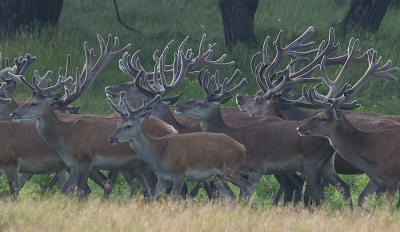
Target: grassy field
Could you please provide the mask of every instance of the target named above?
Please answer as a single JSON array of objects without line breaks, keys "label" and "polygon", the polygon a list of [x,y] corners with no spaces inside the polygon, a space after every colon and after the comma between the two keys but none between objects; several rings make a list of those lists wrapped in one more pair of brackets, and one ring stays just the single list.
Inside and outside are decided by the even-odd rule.
[{"label": "grassy field", "polygon": [[[218,58],[223,54],[227,53],[227,61],[236,61],[235,65],[220,72],[223,77],[232,75],[235,69],[240,69],[250,83],[240,93],[254,93],[258,88],[250,69],[250,58],[261,49],[265,36],[270,35],[273,42],[280,29],[284,30],[284,45],[300,35],[310,26],[314,26],[316,32],[308,39],[317,43],[328,39],[328,31],[334,21],[340,21],[345,13],[346,7],[336,7],[332,0],[311,0],[307,1],[289,0],[274,1],[270,0],[260,1],[259,7],[255,16],[254,27],[258,42],[251,49],[238,44],[230,52],[224,45],[223,30],[216,1],[178,1],[154,0],[150,1],[118,0],[121,17],[128,24],[142,32],[145,36],[127,30],[118,22],[112,0],[70,0],[65,1],[58,29],[18,35],[11,39],[0,40],[0,47],[3,57],[13,58],[29,53],[39,58],[25,77],[31,78],[35,69],[42,75],[49,69],[56,73],[60,67],[64,67],[67,54],[72,54],[72,65],[82,67],[84,61],[83,42],[87,41],[95,50],[95,54],[100,55],[96,35],[99,34],[105,38],[109,33],[120,38],[121,47],[131,42],[130,55],[140,49],[140,62],[149,71],[153,66],[152,53],[156,50],[162,50],[171,39],[176,40],[171,50],[174,51],[187,34],[191,39],[185,48],[193,48],[196,55],[202,34],[207,34],[207,43],[218,43],[214,56]],[[0,201],[0,230],[18,231],[29,228],[37,231],[50,230],[112,230],[140,229],[157,230],[161,229],[190,230],[259,230],[294,231],[349,230],[367,231],[392,230],[399,227],[399,216],[392,205],[389,211],[384,200],[376,203],[373,197],[368,199],[367,205],[374,209],[370,215],[358,212],[348,212],[342,197],[332,188],[326,189],[324,205],[310,214],[308,210],[287,208],[271,208],[270,202],[279,184],[270,177],[264,177],[252,199],[253,207],[243,206],[232,207],[220,205],[204,204],[204,193],[188,204],[158,203],[154,205],[143,204],[139,201],[129,201],[130,188],[120,179],[114,189],[114,203],[101,202],[102,191],[91,182],[92,193],[88,203],[81,205],[70,199],[61,199],[57,189],[47,190],[47,184],[52,176],[42,175],[33,178],[21,192],[21,202]],[[350,37],[360,38],[361,53],[372,47],[386,60],[392,59],[394,66],[399,66],[399,57],[400,18],[396,9],[389,9],[377,34],[373,35],[363,32],[354,32],[345,35],[337,34],[336,40],[342,45],[337,55],[344,54]],[[73,104],[80,107],[83,113],[111,114],[112,110],[106,103],[104,89],[108,85],[131,81],[131,77],[124,74],[118,69],[118,60],[115,59],[88,91]],[[359,110],[389,114],[399,114],[400,110],[398,84],[375,80],[364,87],[357,97],[362,106]],[[204,96],[195,77],[188,77],[174,93],[183,93],[180,102]],[[354,204],[368,180],[365,176],[343,176],[344,180],[351,186]],[[361,65],[354,68],[346,78],[346,82],[353,83],[364,73],[365,67]],[[8,184],[3,174],[0,178],[0,196],[8,197]],[[29,92],[20,85],[15,97],[29,97]],[[328,75],[332,77],[340,71],[337,67],[328,69]],[[275,56],[272,44],[270,41],[269,57]],[[236,107],[235,101],[230,101],[225,106]],[[172,62],[172,51],[167,60]],[[299,91],[302,86],[297,86],[294,90]]]}]

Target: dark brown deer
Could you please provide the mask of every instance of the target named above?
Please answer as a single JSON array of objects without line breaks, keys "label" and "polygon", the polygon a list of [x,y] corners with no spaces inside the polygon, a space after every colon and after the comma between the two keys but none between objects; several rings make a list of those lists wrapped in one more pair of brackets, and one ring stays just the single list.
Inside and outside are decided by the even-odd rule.
[{"label": "dark brown deer", "polygon": [[[284,71],[277,71],[277,65],[271,70],[271,66],[278,61],[282,61],[284,57],[294,59],[287,53],[282,53],[281,41],[282,31],[274,43],[276,47],[276,55],[273,62],[269,62],[267,51],[269,37],[266,38],[262,51],[263,62],[255,66],[255,61],[259,53],[254,55],[251,62],[251,68],[254,75],[260,88],[254,95],[249,95],[237,94],[236,101],[241,110],[248,113],[253,116],[276,116],[288,120],[300,121],[314,116],[316,107],[306,102],[300,100],[289,100],[286,95],[292,89],[294,84],[311,81],[307,79],[308,75],[303,76],[298,74],[303,72],[303,68],[296,72],[294,65],[286,67],[285,71],[291,69],[288,80],[284,82],[279,74],[284,72]],[[397,124],[400,120],[399,116],[391,116],[367,113],[353,112],[343,112],[355,126],[364,130],[374,130],[380,127]],[[325,41],[322,42],[315,57],[312,62],[305,66],[305,68],[311,65],[319,65],[323,57],[327,56],[326,65],[344,64],[348,54],[336,57],[328,57],[339,49],[339,43],[335,44],[335,35],[332,27],[329,32],[329,39],[326,47],[324,47]],[[335,168],[338,174],[361,174],[362,172],[353,165],[349,163],[339,155],[335,155]],[[368,63],[367,52],[359,57],[356,57],[354,63]],[[307,56],[301,56],[299,60],[308,60]],[[320,82],[321,78],[313,78]],[[293,48],[293,53],[298,52]],[[315,109],[313,110],[304,110],[306,109]]]},{"label": "dark brown deer", "polygon": [[[399,71],[399,68],[391,68],[391,60],[381,67],[382,57],[376,58],[377,54],[375,50],[371,49],[367,52],[369,66],[364,74],[356,84],[352,87],[345,85],[346,88],[341,95],[337,95],[337,90],[346,73],[348,72],[352,65],[358,52],[359,43],[357,39],[355,42],[350,42],[347,59],[338,76],[335,81],[331,81],[327,76],[325,72],[325,66],[326,58],[322,59],[321,68],[322,76],[325,82],[330,88],[329,93],[325,96],[317,92],[314,88],[310,88],[309,92],[303,91],[305,98],[314,105],[325,110],[298,127],[297,130],[300,135],[304,136],[308,135],[321,136],[328,138],[332,146],[349,162],[368,175],[370,179],[369,183],[359,197],[358,202],[360,207],[364,209],[363,205],[365,197],[382,187],[386,187],[386,194],[390,203],[392,203],[400,181],[400,170],[398,166],[400,163],[400,156],[396,153],[398,152],[397,143],[400,133],[400,125],[394,125],[377,129],[369,132],[358,129],[351,123],[346,115],[341,113],[340,107],[345,104],[348,99],[356,93],[368,82],[376,77],[380,77],[390,81],[396,81],[392,74]],[[314,94],[323,100],[315,99]],[[354,101],[350,104],[354,105],[358,103]]]},{"label": "dark brown deer", "polygon": [[[295,133],[295,129],[299,124],[299,122],[284,121],[255,123],[236,128],[228,126],[222,118],[218,106],[229,100],[235,92],[245,85],[248,82],[244,79],[236,86],[232,90],[227,90],[227,86],[232,84],[241,75],[238,69],[230,79],[226,78],[221,85],[218,75],[209,77],[209,73],[205,72],[203,79],[198,75],[198,81],[207,97],[198,100],[181,103],[175,105],[176,113],[186,115],[201,120],[201,127],[203,131],[219,133],[225,133],[244,145],[247,150],[247,155],[243,160],[241,170],[242,175],[246,176],[252,184],[251,190],[254,190],[262,176],[266,174],[289,174],[301,171],[307,172],[308,182],[312,191],[312,199],[314,203],[318,203],[321,196],[321,190],[317,180],[320,174],[341,190],[350,201],[350,193],[348,185],[342,181],[328,161],[332,156],[334,152],[333,148],[329,145],[328,140],[304,140]],[[217,87],[214,91],[211,85],[214,79]]]}]

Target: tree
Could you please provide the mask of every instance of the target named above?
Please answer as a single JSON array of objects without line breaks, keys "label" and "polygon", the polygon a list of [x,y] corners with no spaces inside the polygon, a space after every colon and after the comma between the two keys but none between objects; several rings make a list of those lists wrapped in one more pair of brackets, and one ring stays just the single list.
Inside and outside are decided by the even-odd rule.
[{"label": "tree", "polygon": [[387,10],[392,0],[352,0],[350,7],[343,19],[339,25],[340,28],[345,31],[355,29],[353,28],[358,28],[369,31],[375,34],[379,29],[380,25]]},{"label": "tree", "polygon": [[226,46],[230,47],[235,44],[239,41],[247,46],[252,44],[256,42],[256,37],[254,33],[253,23],[255,14],[257,9],[259,0],[219,0],[218,2],[224,31],[225,43]]},{"label": "tree", "polygon": [[28,31],[32,31],[34,29],[49,25],[50,26],[57,26],[63,5],[63,0],[0,0],[0,33],[7,35],[14,35],[18,31],[24,30]]}]

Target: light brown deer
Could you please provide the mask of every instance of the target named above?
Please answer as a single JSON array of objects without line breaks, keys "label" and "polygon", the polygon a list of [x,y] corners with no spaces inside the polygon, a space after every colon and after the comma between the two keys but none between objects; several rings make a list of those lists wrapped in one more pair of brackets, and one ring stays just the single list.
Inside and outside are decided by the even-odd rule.
[{"label": "light brown deer", "polygon": [[[325,65],[326,57],[321,64],[321,72],[325,82],[330,88],[329,93],[325,96],[317,92],[313,87],[308,92],[304,91],[304,95],[307,100],[314,105],[324,109],[324,111],[318,114],[301,125],[297,129],[298,133],[303,136],[309,135],[318,136],[322,136],[328,138],[332,146],[348,161],[367,174],[370,179],[369,183],[359,197],[358,202],[360,207],[364,209],[363,205],[365,197],[382,187],[386,187],[386,194],[390,203],[392,203],[400,181],[400,157],[398,154],[397,142],[400,138],[400,125],[394,125],[377,129],[369,132],[358,129],[349,121],[346,115],[341,113],[340,108],[348,99],[356,93],[368,82],[376,77],[381,77],[389,81],[395,81],[396,79],[392,74],[399,71],[399,68],[391,68],[391,60],[381,67],[382,57],[376,60],[377,52],[371,49],[367,52],[368,56],[369,66],[364,74],[356,84],[352,87],[347,86],[341,95],[337,95],[337,90],[345,75],[350,69],[358,51],[359,42],[357,40],[349,46],[348,57],[337,78],[333,82],[328,78],[325,72]],[[323,100],[321,101],[315,98],[313,94],[314,94]],[[351,104],[358,104],[354,100]]]},{"label": "light brown deer", "polygon": [[[88,89],[91,84],[104,68],[106,68],[113,58],[119,56],[129,48],[128,46],[118,51],[118,38],[116,38],[115,44],[108,43],[107,46],[102,46],[102,52],[96,64],[92,66],[94,56],[93,51],[89,51],[86,42],[84,47],[85,49],[86,60],[85,65],[81,74],[76,70],[76,83],[71,83],[72,77],[66,73],[65,77],[60,75],[56,85],[45,88],[38,87],[36,81],[36,76],[33,80],[33,85],[29,84],[22,76],[21,78],[23,82],[33,93],[32,97],[22,106],[11,114],[11,118],[15,121],[27,121],[37,119],[37,128],[40,134],[50,146],[54,148],[61,156],[68,167],[77,172],[78,192],[79,199],[85,198],[87,194],[86,183],[90,169],[121,170],[144,164],[128,146],[123,146],[113,147],[106,143],[100,143],[107,140],[107,135],[111,133],[118,118],[111,116],[84,116],[68,122],[58,118],[56,114],[51,110],[53,105],[60,108],[69,104],[78,98],[82,93]],[[148,129],[160,136],[177,132],[174,128],[160,120],[152,118],[148,122]],[[55,99],[52,91],[65,85],[65,93],[63,97]]]},{"label": "light brown deer", "polygon": [[223,181],[228,181],[239,187],[247,195],[251,183],[241,177],[239,171],[242,159],[246,155],[246,151],[245,147],[228,136],[224,134],[200,132],[194,133],[170,135],[159,138],[152,137],[141,127],[141,123],[150,116],[151,108],[162,97],[158,95],[146,105],[145,99],[142,106],[133,112],[125,98],[125,93],[121,91],[119,104],[115,105],[109,98],[108,101],[111,107],[121,115],[121,121],[118,122],[117,129],[108,139],[109,144],[117,144],[121,142],[129,142],[132,149],[136,151],[141,158],[157,173],[158,179],[154,200],[159,197],[168,185],[172,183],[173,200],[176,200],[184,182],[188,180],[199,181],[213,180],[216,184],[218,191],[228,200],[234,200],[235,196],[226,185]]},{"label": "light brown deer", "polygon": [[[252,184],[251,192],[254,190],[262,176],[266,174],[289,174],[301,171],[307,172],[308,182],[312,190],[312,194],[313,202],[317,204],[321,196],[321,192],[317,180],[320,174],[326,178],[337,187],[346,195],[346,199],[350,200],[350,193],[348,185],[342,181],[328,161],[332,157],[334,150],[329,145],[328,140],[304,140],[295,133],[295,129],[300,123],[285,121],[255,123],[235,128],[227,125],[222,118],[218,106],[230,99],[233,94],[248,82],[244,79],[232,89],[228,91],[227,86],[232,84],[241,75],[238,69],[230,79],[226,78],[222,85],[218,79],[218,75],[210,77],[207,71],[202,79],[199,73],[198,80],[207,97],[198,100],[181,103],[175,105],[176,113],[183,114],[201,120],[201,127],[203,131],[219,133],[225,133],[244,145],[247,150],[247,155],[243,160],[241,168],[242,175],[246,176]],[[211,86],[214,78],[216,82],[217,89],[213,90]]]}]

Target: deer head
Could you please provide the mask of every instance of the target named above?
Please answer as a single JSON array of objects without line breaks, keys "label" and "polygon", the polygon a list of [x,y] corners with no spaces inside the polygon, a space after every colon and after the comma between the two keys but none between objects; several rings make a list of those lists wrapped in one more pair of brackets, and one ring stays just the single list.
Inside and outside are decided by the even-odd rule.
[{"label": "deer head", "polygon": [[[239,84],[234,87],[230,90],[227,90],[227,87],[232,84],[237,78],[241,76],[240,70],[236,70],[230,79],[225,78],[222,84],[220,83],[219,76],[219,71],[216,71],[215,75],[211,75],[207,70],[204,73],[204,77],[202,78],[203,71],[202,69],[198,75],[198,81],[203,90],[207,97],[191,101],[180,103],[175,105],[175,112],[178,114],[183,114],[193,118],[199,119],[203,119],[207,118],[211,115],[217,110],[219,105],[226,103],[228,100],[232,98],[233,94],[243,87],[248,83],[244,77]],[[215,80],[216,89],[212,90],[212,85]]]},{"label": "deer head", "polygon": [[343,117],[340,109],[352,109],[358,107],[359,105],[356,100],[355,100],[350,103],[346,103],[347,100],[356,93],[367,83],[376,77],[380,77],[388,81],[398,81],[392,74],[399,71],[399,67],[391,68],[392,60],[388,60],[386,64],[382,66],[382,57],[377,58],[377,51],[371,49],[367,51],[368,62],[369,66],[358,82],[353,86],[345,84],[339,92],[339,86],[342,81],[356,59],[356,55],[359,51],[359,41],[352,38],[349,43],[348,50],[348,55],[346,61],[338,75],[334,81],[330,80],[326,74],[325,67],[326,57],[323,58],[320,68],[324,82],[328,85],[330,89],[327,95],[321,95],[313,86],[307,91],[303,87],[303,95],[307,101],[316,106],[325,110],[318,114],[297,128],[298,133],[303,136],[307,135],[324,136],[333,136],[339,128]]},{"label": "deer head", "polygon": [[107,98],[107,101],[112,108],[121,115],[121,121],[118,122],[116,131],[108,138],[108,143],[115,145],[121,142],[126,142],[133,139],[139,133],[140,127],[140,123],[149,117],[153,106],[161,99],[161,95],[156,95],[150,102],[146,103],[146,100],[143,100],[142,106],[135,110],[132,110],[129,104],[126,99],[126,93],[122,91],[119,95],[120,99],[118,105],[114,104],[110,98]]},{"label": "deer head", "polygon": [[[119,93],[122,91],[126,92],[127,101],[135,108],[140,106],[142,99],[151,100],[155,95],[150,93],[152,88],[156,90],[165,83],[168,76],[178,76],[178,72],[183,70],[181,66],[180,53],[183,53],[185,58],[191,60],[187,62],[185,70],[186,71],[185,76],[195,75],[199,72],[193,70],[198,66],[203,65],[222,68],[231,66],[235,63],[233,62],[224,63],[225,54],[213,62],[212,58],[216,44],[210,44],[208,50],[204,51],[206,35],[203,35],[199,48],[199,54],[196,56],[193,55],[192,49],[188,49],[184,54],[184,48],[189,38],[190,37],[186,37],[179,47],[174,56],[174,60],[172,64],[166,64],[165,60],[168,51],[174,41],[172,39],[166,46],[161,55],[158,55],[159,51],[157,49],[153,54],[153,58],[155,63],[153,72],[144,71],[143,75],[146,75],[146,84],[144,81],[144,76],[138,75],[140,70],[144,70],[139,61],[139,49],[131,56],[126,52],[119,63],[121,71],[133,77],[133,81],[117,85],[108,86],[105,90],[107,96],[113,98],[118,98]],[[160,106],[160,104],[174,104],[175,101],[178,100],[179,96],[175,96],[168,99],[164,99],[156,105],[153,113],[157,112],[156,108]],[[168,92],[164,91],[163,97],[178,86],[171,83],[175,88],[170,87]]]},{"label": "deer head", "polygon": [[[96,63],[93,66],[94,54],[94,50],[88,48],[87,42],[84,42],[84,48],[86,60],[81,74],[78,67],[76,70],[75,82],[71,83],[73,79],[71,75],[70,55],[68,55],[65,76],[62,75],[62,69],[60,69],[57,83],[53,86],[43,87],[52,75],[51,71],[47,72],[44,77],[40,77],[38,71],[36,71],[31,84],[27,82],[25,78],[21,76],[21,80],[24,85],[31,90],[32,94],[31,98],[27,100],[27,102],[11,114],[12,119],[17,122],[23,120],[32,120],[40,117],[45,114],[51,109],[52,110],[53,105],[59,109],[64,109],[75,100],[89,88],[99,74],[108,66],[112,59],[123,54],[131,46],[129,44],[120,50],[118,50],[119,44],[119,40],[116,36],[113,44],[112,40],[112,36],[109,34],[107,45],[101,35],[97,35],[100,45],[101,53]],[[56,95],[53,91],[64,86],[64,94],[60,97]]]}]

